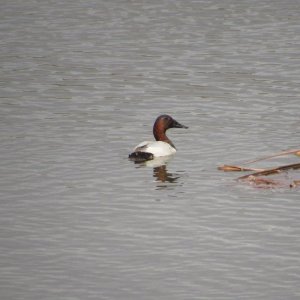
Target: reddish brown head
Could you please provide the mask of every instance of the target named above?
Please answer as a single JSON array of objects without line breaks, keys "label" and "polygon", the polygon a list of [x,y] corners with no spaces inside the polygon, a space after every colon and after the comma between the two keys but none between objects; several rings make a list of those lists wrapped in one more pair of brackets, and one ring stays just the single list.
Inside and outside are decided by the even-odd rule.
[{"label": "reddish brown head", "polygon": [[156,120],[153,127],[153,134],[156,140],[159,141],[163,141],[169,143],[172,147],[176,148],[175,147],[168,137],[166,136],[165,132],[170,128],[188,128],[188,127],[181,124],[168,115],[160,115]]}]

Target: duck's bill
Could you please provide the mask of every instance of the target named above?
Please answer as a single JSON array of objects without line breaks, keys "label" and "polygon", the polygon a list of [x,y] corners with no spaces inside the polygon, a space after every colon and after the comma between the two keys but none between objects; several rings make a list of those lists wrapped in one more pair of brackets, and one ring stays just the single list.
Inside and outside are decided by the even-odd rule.
[{"label": "duck's bill", "polygon": [[188,127],[184,125],[181,124],[175,120],[173,120],[173,127],[176,128],[183,128],[187,129]]}]

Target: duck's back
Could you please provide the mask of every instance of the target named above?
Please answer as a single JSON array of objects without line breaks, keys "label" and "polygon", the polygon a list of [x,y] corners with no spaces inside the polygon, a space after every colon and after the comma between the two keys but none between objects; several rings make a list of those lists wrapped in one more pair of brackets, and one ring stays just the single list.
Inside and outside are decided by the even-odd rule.
[{"label": "duck's back", "polygon": [[143,152],[152,153],[154,157],[158,157],[170,155],[175,153],[176,151],[177,150],[168,143],[161,141],[154,141],[148,142],[150,141],[145,141],[136,146],[137,147],[133,150],[136,152]]}]

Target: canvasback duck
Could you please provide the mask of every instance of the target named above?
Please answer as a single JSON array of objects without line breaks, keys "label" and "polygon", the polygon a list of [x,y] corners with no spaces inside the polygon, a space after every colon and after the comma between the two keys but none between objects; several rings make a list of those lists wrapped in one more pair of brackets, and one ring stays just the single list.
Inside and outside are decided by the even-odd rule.
[{"label": "canvasback duck", "polygon": [[137,162],[141,162],[154,159],[154,158],[159,157],[167,156],[175,153],[176,149],[174,145],[171,141],[166,135],[166,131],[170,128],[189,128],[181,124],[168,115],[160,115],[156,120],[153,127],[153,134],[156,140],[157,141],[145,141],[141,143],[136,146],[131,154],[129,154],[129,159]]}]

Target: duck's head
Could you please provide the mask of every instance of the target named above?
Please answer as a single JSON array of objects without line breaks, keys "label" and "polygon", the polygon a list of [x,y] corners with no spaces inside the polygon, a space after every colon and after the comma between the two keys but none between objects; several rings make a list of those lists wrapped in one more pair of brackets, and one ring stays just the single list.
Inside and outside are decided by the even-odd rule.
[{"label": "duck's head", "polygon": [[172,116],[166,115],[160,115],[156,120],[153,127],[153,134],[156,140],[159,141],[163,141],[168,143],[173,147],[175,148],[174,144],[171,141],[166,135],[165,132],[170,128],[188,128],[188,127],[181,124],[171,117]]},{"label": "duck's head", "polygon": [[156,120],[154,124],[153,130],[156,131],[165,132],[167,129],[172,128],[189,128],[186,126],[181,124],[174,119],[170,116],[168,115],[160,115]]}]

